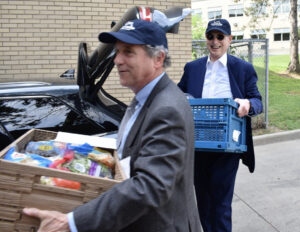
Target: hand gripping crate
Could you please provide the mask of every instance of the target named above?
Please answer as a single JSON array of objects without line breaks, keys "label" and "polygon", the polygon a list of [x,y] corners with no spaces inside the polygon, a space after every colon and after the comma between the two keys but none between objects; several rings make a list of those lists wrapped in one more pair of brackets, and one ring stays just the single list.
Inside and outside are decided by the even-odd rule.
[{"label": "hand gripping crate", "polygon": [[238,103],[236,103],[232,98],[210,98],[200,99],[194,98],[196,99],[188,99],[193,112],[195,128],[195,149],[198,151],[225,152],[240,153],[247,151],[246,140],[246,121],[245,117],[241,118],[237,116]]},{"label": "hand gripping crate", "polygon": [[[11,232],[33,232],[37,231],[39,224],[39,220],[25,215],[21,212],[24,207],[34,207],[43,209],[60,211],[66,213],[71,211],[76,207],[89,201],[97,197],[125,179],[125,177],[115,151],[111,150],[116,158],[115,172],[114,179],[103,178],[68,172],[50,168],[38,167],[5,160],[1,159],[13,145],[21,152],[29,141],[38,141],[54,139],[56,136],[56,132],[34,129],[32,129],[15,141],[10,145],[0,152],[0,231]],[[40,176],[55,177],[80,182],[81,188],[77,190],[53,186],[44,185],[40,183]]]}]

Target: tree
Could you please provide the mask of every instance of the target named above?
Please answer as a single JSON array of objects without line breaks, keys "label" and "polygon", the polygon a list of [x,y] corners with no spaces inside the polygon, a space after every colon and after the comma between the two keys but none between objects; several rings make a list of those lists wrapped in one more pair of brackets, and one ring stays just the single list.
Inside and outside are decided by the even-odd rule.
[{"label": "tree", "polygon": [[299,37],[298,32],[298,23],[297,4],[297,0],[290,0],[291,6],[289,17],[291,25],[290,42],[290,62],[287,71],[290,72],[295,72],[300,73],[299,58],[298,49],[299,51],[298,45],[298,41]]},{"label": "tree", "polygon": [[[200,16],[197,14],[193,15],[192,16],[192,40],[197,40],[204,39],[205,29],[206,29],[202,20],[201,16]],[[204,49],[205,45],[204,43],[198,43],[193,45],[194,45],[192,49],[192,53],[193,59],[199,58],[198,57],[200,53],[201,55]]]},{"label": "tree", "polygon": [[200,16],[197,14],[193,15],[192,16],[192,38],[193,40],[197,40],[204,39],[205,27],[203,24],[201,16]]},{"label": "tree", "polygon": [[[269,12],[266,11],[267,8],[271,7],[269,0],[251,0],[252,6],[245,9],[245,15],[250,17],[250,20],[248,26],[252,27],[250,28],[261,27],[259,22],[263,21],[270,16]],[[235,0],[235,2],[239,2],[241,0]],[[272,18],[273,20],[274,16],[274,14]]]},{"label": "tree", "polygon": [[[290,37],[290,62],[287,69],[288,72],[295,72],[300,73],[299,58],[298,51],[299,53],[298,42],[298,37],[299,39],[298,30],[298,25],[297,4],[297,0],[290,0],[290,5],[291,5],[289,17],[291,30]],[[262,20],[266,19],[267,17],[271,17],[271,24],[276,16],[276,13],[277,9],[274,9],[272,16],[267,13],[262,13],[262,9],[266,7],[271,7],[270,0],[251,0],[252,4],[252,6],[246,9],[245,12],[246,15],[251,17],[250,22],[251,22],[250,27],[260,26],[259,25],[259,21]],[[241,0],[235,0],[237,2]]]}]

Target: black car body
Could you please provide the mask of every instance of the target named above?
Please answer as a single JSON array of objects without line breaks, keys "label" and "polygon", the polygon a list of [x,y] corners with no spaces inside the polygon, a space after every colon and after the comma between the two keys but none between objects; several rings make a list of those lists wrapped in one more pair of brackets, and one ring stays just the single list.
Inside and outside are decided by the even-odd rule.
[{"label": "black car body", "polygon": [[55,85],[47,83],[27,82],[25,86],[24,83],[13,83],[13,87],[5,83],[0,84],[0,124],[1,140],[0,145],[1,149],[17,138],[31,128],[36,128],[57,131],[61,131],[91,135],[107,132],[116,131],[125,109],[126,105],[116,100],[113,100],[103,96],[103,100],[99,97],[95,98],[93,103],[82,99],[79,94],[79,86],[75,85]]},{"label": "black car body", "polygon": [[[61,131],[91,135],[116,131],[118,127],[126,108],[126,104],[123,103],[107,93],[103,88],[104,83],[108,77],[114,65],[113,60],[115,55],[112,44],[101,44],[89,57],[87,53],[87,45],[84,43],[80,43],[79,48],[77,72],[77,85],[73,84],[54,84],[42,82],[28,82],[0,83],[0,149],[2,149],[29,129],[35,128],[56,131]],[[134,19],[150,20],[158,22],[166,32],[177,33],[180,20],[184,19],[183,9],[177,7],[169,9],[163,13],[152,8],[134,7],[126,12],[121,20],[117,23],[112,23],[112,27],[111,31],[117,31],[126,21]],[[72,71],[64,73],[68,79],[73,72]],[[159,17],[153,17],[155,11],[159,13]]]}]

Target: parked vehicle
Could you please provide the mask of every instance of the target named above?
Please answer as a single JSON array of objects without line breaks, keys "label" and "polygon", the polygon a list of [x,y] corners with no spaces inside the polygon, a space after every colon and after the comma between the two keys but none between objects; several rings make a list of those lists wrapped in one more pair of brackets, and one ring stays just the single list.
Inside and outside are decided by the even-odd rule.
[{"label": "parked vehicle", "polygon": [[[127,106],[104,90],[103,85],[114,66],[113,60],[115,56],[112,44],[100,44],[90,56],[88,56],[86,43],[82,42],[79,46],[77,73],[77,85],[73,84],[54,84],[42,82],[34,82],[0,83],[0,149],[2,149],[29,129],[37,128],[55,131],[61,131],[91,135],[117,131],[120,122]],[[184,9],[179,7],[175,7],[163,12],[158,11],[153,8],[143,7],[133,7],[127,11],[118,23],[113,22],[111,31],[118,31],[124,23],[130,20],[137,19],[148,20],[157,22],[167,32],[174,33],[178,32],[179,23],[184,17],[190,13],[189,9]],[[68,70],[61,77],[70,78],[74,74],[74,70]]]}]

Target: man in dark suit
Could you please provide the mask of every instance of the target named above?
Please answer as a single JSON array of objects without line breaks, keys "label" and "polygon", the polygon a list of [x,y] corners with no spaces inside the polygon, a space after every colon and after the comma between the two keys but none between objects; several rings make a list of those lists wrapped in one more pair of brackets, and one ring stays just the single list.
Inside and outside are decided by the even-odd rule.
[{"label": "man in dark suit", "polygon": [[69,223],[71,231],[132,232],[199,232],[201,228],[196,206],[196,199],[193,185],[194,145],[194,130],[191,109],[183,93],[168,77],[163,68],[169,64],[167,39],[165,33],[157,24],[148,21],[134,20],[126,23],[118,32],[101,33],[99,37],[100,41],[115,44],[116,56],[114,61],[119,72],[121,84],[131,89],[135,94],[135,99],[139,102],[133,107],[134,111],[124,127],[124,133],[119,133],[118,154],[122,160],[127,159],[130,167],[129,178],[106,192],[99,197],[77,208],[67,215],[54,211],[44,211],[30,208],[24,209],[24,213],[41,218],[41,231],[69,231]]},{"label": "man in dark suit", "polygon": [[257,75],[252,65],[247,62],[233,56],[226,54],[232,38],[230,25],[228,21],[223,19],[217,19],[209,22],[206,31],[206,41],[209,52],[209,56],[187,63],[184,69],[184,73],[181,80],[178,85],[185,93],[189,93],[196,98],[232,98],[240,104],[237,112],[240,117],[246,116],[246,140],[248,151],[240,155],[233,153],[196,152],[195,159],[195,178],[194,182],[197,196],[198,209],[203,230],[209,232],[232,231],[231,211],[231,207],[234,189],[234,185],[240,158],[248,167],[250,172],[253,172],[255,163],[250,116],[256,115],[262,112],[262,108],[261,96],[256,85],[257,79]]}]

